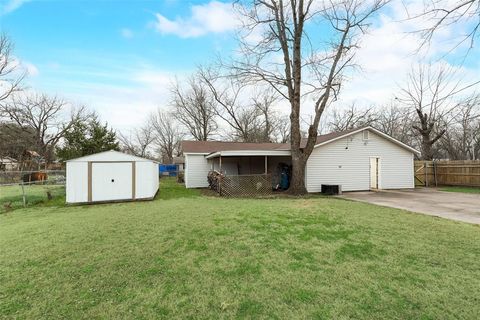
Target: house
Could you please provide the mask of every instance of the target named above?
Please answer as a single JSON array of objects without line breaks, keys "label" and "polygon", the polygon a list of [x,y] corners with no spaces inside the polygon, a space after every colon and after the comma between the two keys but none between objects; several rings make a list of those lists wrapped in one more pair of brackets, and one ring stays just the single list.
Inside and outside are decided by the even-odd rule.
[{"label": "house", "polygon": [[9,171],[18,170],[18,161],[13,158],[7,156],[5,157],[1,157],[0,160],[0,171]]},{"label": "house", "polygon": [[[418,151],[382,132],[371,127],[355,129],[318,136],[315,147],[307,162],[305,173],[305,184],[308,192],[320,192],[322,184],[330,184],[341,185],[342,191],[355,191],[375,189],[397,189],[414,187],[414,156]],[[278,166],[291,164],[290,144],[262,143],[248,143],[205,141],[182,141],[182,148],[185,159],[185,183],[187,188],[200,188],[208,186],[207,177],[209,171],[214,170],[220,171],[226,175],[273,174]]]},{"label": "house", "polygon": [[127,201],[153,199],[157,192],[159,187],[159,173],[158,162],[115,151],[107,151],[66,161],[66,203],[84,203],[118,201]]},{"label": "house", "polygon": [[177,165],[177,170],[178,172],[182,172],[184,171],[184,167],[185,159],[183,156],[178,156],[180,157],[174,157],[172,163],[173,161],[173,164]]}]

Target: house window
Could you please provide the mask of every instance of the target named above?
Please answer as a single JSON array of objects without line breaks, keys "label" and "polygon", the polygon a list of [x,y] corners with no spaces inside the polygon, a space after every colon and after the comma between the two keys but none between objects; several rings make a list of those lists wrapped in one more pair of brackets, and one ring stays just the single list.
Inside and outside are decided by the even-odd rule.
[{"label": "house window", "polygon": [[363,140],[368,140],[369,138],[369,132],[368,130],[364,130],[363,133]]}]

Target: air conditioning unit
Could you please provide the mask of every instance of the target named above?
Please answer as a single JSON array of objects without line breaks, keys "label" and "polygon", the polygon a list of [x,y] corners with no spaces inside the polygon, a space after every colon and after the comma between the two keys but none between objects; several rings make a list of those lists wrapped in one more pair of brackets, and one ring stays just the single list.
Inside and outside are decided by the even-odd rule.
[{"label": "air conditioning unit", "polygon": [[327,195],[338,195],[342,194],[342,189],[341,185],[326,184],[322,184],[321,187],[321,193]]}]

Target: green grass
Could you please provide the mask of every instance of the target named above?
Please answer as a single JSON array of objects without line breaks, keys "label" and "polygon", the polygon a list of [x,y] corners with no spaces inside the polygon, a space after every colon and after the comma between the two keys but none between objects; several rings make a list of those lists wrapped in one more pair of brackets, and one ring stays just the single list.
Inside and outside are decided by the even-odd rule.
[{"label": "green grass", "polygon": [[186,189],[183,184],[176,183],[176,179],[169,177],[163,177],[161,180],[161,187],[157,195],[157,199],[169,200],[170,199],[188,198],[200,196],[200,191],[197,189]]},{"label": "green grass", "polygon": [[183,190],[170,180],[162,180],[160,193],[156,201],[79,206],[39,207],[16,210],[0,218],[0,315],[6,318],[50,319],[54,318],[219,319],[348,319],[477,319],[480,312],[480,227],[368,204],[332,198],[285,199],[226,199],[201,196],[198,191]]},{"label": "green grass", "polygon": [[[36,206],[40,205],[47,206],[51,205],[56,206],[62,205],[65,201],[65,187],[57,185],[25,185],[24,187],[27,206]],[[0,213],[6,212],[5,204],[10,204],[11,209],[16,209],[23,208],[23,195],[21,186],[0,186]],[[51,193],[52,197],[52,200],[48,200],[47,191]]]},{"label": "green grass", "polygon": [[466,193],[479,194],[480,194],[480,188],[470,187],[449,186],[448,186],[438,189],[441,191]]}]

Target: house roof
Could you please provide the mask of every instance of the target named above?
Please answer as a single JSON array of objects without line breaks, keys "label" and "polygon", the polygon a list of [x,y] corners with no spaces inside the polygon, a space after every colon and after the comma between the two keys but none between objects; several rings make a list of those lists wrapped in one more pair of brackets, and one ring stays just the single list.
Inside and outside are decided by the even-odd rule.
[{"label": "house roof", "polygon": [[182,147],[183,153],[198,153],[207,154],[218,151],[252,150],[290,150],[290,144],[268,143],[255,143],[233,142],[209,141],[182,141],[181,145]]},{"label": "house roof", "polygon": [[14,163],[18,162],[17,160],[8,156],[4,157],[0,157],[0,162],[5,163],[9,162],[10,163]]},{"label": "house roof", "polygon": [[174,163],[172,164],[181,164],[185,163],[185,158],[182,156],[178,156],[180,157],[174,157],[172,162]]},{"label": "house roof", "polygon": [[[256,154],[260,151],[288,151],[292,148],[289,143],[254,143],[232,142],[208,141],[182,141],[181,145],[184,154],[192,153],[207,154],[229,151],[242,151],[246,152],[251,151],[252,154]],[[414,153],[419,153],[419,151],[384,133],[370,126],[369,126],[330,133],[318,136],[315,145],[317,147],[360,132],[365,130],[369,130],[390,141]],[[302,139],[301,144],[302,149],[306,144],[306,139]]]}]

